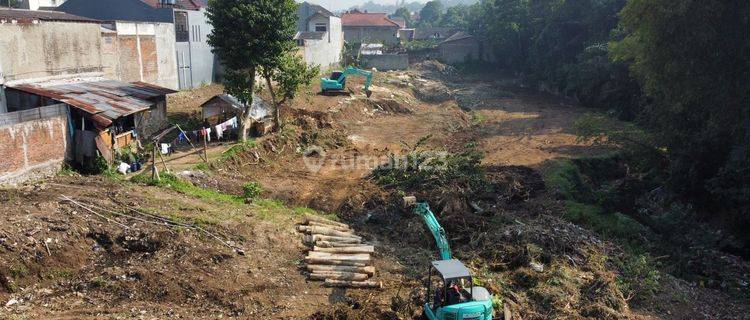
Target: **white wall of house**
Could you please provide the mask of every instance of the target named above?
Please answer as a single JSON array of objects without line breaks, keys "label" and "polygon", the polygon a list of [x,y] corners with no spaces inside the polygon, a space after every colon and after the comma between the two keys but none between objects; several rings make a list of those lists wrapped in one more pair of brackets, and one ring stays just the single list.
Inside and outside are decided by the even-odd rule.
[{"label": "white wall of house", "polygon": [[37,10],[41,7],[56,7],[64,3],[66,0],[24,0],[20,2],[20,7],[24,9]]},{"label": "white wall of house", "polygon": [[305,40],[303,51],[303,59],[310,65],[317,65],[324,69],[336,66],[341,62],[341,56],[344,42],[340,18],[333,16],[329,17],[317,16],[309,20],[308,27],[308,31],[315,31],[317,26],[321,24],[326,24],[326,33],[321,40]]}]

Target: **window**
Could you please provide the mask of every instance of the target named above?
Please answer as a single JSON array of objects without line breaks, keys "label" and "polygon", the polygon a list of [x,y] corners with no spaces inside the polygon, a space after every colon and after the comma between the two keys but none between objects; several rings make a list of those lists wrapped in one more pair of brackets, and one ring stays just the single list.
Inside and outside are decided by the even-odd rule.
[{"label": "window", "polygon": [[175,24],[176,42],[188,42],[189,40],[188,22],[187,17],[187,12],[175,11]]},{"label": "window", "polygon": [[200,25],[193,25],[195,26],[191,26],[192,42],[200,42],[202,41],[202,37]]},{"label": "window", "polygon": [[316,23],[315,26],[315,31],[318,32],[326,32],[327,30],[327,24],[325,23]]},{"label": "window", "polygon": [[298,46],[304,46],[304,40],[302,39],[297,39],[296,41]]}]

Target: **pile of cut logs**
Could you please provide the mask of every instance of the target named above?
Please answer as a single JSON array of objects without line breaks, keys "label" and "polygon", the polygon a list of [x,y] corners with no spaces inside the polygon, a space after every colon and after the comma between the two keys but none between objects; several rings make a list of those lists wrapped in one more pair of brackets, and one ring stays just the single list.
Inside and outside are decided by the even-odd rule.
[{"label": "pile of cut logs", "polygon": [[297,226],[298,231],[304,233],[303,242],[312,248],[305,259],[306,265],[310,280],[323,281],[327,287],[372,288],[378,288],[382,287],[381,283],[367,280],[375,274],[375,268],[372,264],[371,255],[374,251],[374,246],[364,244],[361,237],[356,235],[352,229],[346,224],[311,215],[305,215],[302,225]]}]

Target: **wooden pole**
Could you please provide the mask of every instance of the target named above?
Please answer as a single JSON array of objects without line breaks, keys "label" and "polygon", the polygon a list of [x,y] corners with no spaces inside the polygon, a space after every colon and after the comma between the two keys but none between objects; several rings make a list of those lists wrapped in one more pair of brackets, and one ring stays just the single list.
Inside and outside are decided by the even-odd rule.
[{"label": "wooden pole", "polygon": [[[196,149],[195,145],[192,142],[189,138],[185,131],[178,125],[176,125],[177,129],[181,132],[187,141],[191,146],[191,148]],[[208,162],[207,158],[203,157],[204,162]],[[198,155],[201,156],[201,154]]]},{"label": "wooden pole", "polygon": [[156,159],[157,145],[158,141],[154,141],[153,143],[154,145],[152,151],[152,179],[158,181],[160,180],[159,174],[156,165]]},{"label": "wooden pole", "polygon": [[207,153],[207,144],[208,134],[209,133],[205,132],[206,133],[203,137],[203,142],[204,146],[203,151],[203,155],[206,162],[208,162]]}]

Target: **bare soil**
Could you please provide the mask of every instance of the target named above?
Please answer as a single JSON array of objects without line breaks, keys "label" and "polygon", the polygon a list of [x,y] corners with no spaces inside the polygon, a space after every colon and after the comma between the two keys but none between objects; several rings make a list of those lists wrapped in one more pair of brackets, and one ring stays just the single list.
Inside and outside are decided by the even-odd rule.
[{"label": "bare soil", "polygon": [[[147,186],[103,177],[63,176],[18,189],[0,190],[3,212],[0,235],[0,319],[160,319],[164,318],[363,319],[409,319],[418,317],[425,293],[422,286],[426,264],[435,257],[434,243],[419,219],[398,208],[398,196],[376,184],[371,177],[372,169],[428,135],[427,148],[458,152],[473,142],[485,155],[482,164],[493,184],[493,200],[479,203],[487,211],[474,214],[466,199],[445,197],[431,204],[448,233],[455,255],[469,266],[483,284],[501,297],[515,319],[585,318],[594,319],[748,319],[747,302],[667,275],[660,280],[661,293],[646,297],[624,297],[617,280],[618,269],[604,257],[624,255],[623,250],[590,231],[562,220],[563,206],[546,187],[541,175],[550,161],[563,158],[596,155],[606,151],[578,142],[571,128],[576,119],[588,111],[566,101],[522,88],[512,81],[462,75],[460,83],[446,80],[455,70],[431,61],[406,72],[377,73],[371,99],[364,97],[356,81],[349,83],[354,95],[331,97],[319,95],[315,86],[283,111],[287,122],[281,133],[255,139],[256,148],[227,157],[230,142],[214,142],[208,146],[210,165],[203,165],[195,150],[182,150],[167,160],[167,166],[198,186],[240,196],[243,184],[254,181],[263,185],[265,199],[280,199],[283,204],[266,201],[253,204],[190,196],[168,187]],[[383,290],[331,289],[307,280],[300,267],[305,250],[293,227],[304,207],[337,214],[377,247],[375,280],[384,282]],[[132,214],[132,208],[189,223],[195,223],[244,250],[245,255],[239,255],[220,242],[196,230],[148,223],[131,218],[109,216],[129,229],[60,199],[62,195],[107,209]],[[218,86],[210,86],[169,98],[170,119],[183,123],[194,121],[200,104],[222,89]]]}]

